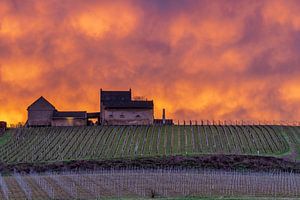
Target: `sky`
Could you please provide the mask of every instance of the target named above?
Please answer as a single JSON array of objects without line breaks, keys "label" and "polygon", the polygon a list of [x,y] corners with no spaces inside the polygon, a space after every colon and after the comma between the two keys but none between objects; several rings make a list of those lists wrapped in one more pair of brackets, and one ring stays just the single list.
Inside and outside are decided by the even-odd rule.
[{"label": "sky", "polygon": [[99,90],[127,90],[131,88],[134,96],[141,96],[154,100],[156,118],[160,117],[162,108],[166,108],[167,116],[174,119],[197,120],[205,119],[214,120],[281,120],[300,121],[300,1],[278,0],[255,1],[189,0],[142,0],[138,1],[54,0],[0,0],[0,119],[9,123],[26,122],[27,107],[40,96],[45,96],[58,110],[78,110],[99,111]]}]

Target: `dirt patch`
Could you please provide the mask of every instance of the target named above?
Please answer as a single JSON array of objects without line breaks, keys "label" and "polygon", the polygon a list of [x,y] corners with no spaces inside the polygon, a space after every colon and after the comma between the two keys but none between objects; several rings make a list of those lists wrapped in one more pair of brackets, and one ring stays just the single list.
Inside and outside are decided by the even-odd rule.
[{"label": "dirt patch", "polygon": [[196,168],[214,169],[231,170],[267,171],[292,171],[295,173],[300,173],[300,162],[293,162],[282,159],[271,157],[252,156],[232,155],[213,155],[211,156],[201,156],[189,157],[179,156],[161,157],[143,158],[129,159],[107,160],[98,160],[100,161],[91,160],[87,161],[83,160],[49,163],[40,163],[34,164],[30,163],[10,164],[0,164],[0,172],[3,174],[9,174],[15,171],[25,173],[29,173],[30,171],[41,172],[53,171],[80,170],[107,169],[117,169],[140,168]]}]

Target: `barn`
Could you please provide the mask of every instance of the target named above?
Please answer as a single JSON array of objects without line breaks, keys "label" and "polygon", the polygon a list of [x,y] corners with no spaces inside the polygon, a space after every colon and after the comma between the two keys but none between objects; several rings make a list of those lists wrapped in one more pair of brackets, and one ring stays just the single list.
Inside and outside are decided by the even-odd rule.
[{"label": "barn", "polygon": [[101,123],[109,125],[142,125],[153,124],[154,116],[153,105],[153,101],[143,100],[132,100],[132,96],[131,89],[128,91],[103,91],[101,88],[100,93],[100,105]]},{"label": "barn", "polygon": [[28,116],[27,125],[31,127],[47,126],[51,126],[51,125],[53,114],[56,109],[53,105],[42,96],[35,101],[27,108],[28,114]]}]

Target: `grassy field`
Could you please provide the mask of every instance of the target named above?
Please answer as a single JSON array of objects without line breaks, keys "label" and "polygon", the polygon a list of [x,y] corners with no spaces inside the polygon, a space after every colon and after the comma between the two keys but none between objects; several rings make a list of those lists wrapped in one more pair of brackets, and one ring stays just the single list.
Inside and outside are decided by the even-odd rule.
[{"label": "grassy field", "polygon": [[83,127],[54,127],[14,129],[8,130],[0,140],[0,161],[8,163],[56,161],[65,160],[94,159],[131,158],[155,156],[184,155],[189,156],[193,155],[214,154],[260,155],[281,156],[290,156],[294,159],[299,158],[300,148],[300,127],[268,126],[219,126],[215,125],[195,126],[159,126],[105,126]]}]

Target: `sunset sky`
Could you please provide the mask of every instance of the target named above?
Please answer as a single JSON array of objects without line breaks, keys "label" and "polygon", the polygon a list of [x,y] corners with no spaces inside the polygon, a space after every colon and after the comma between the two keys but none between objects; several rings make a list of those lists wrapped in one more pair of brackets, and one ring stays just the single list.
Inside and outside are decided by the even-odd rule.
[{"label": "sunset sky", "polygon": [[26,120],[27,106],[39,97],[43,95],[60,110],[76,110],[99,111],[99,88],[107,90],[127,90],[132,87],[134,96],[143,96],[154,100],[156,117],[161,116],[161,109],[166,108],[168,117],[176,119],[217,119],[272,120],[300,120],[300,1],[255,1],[169,0],[120,1],[72,0],[0,0],[0,119],[13,123]]}]

